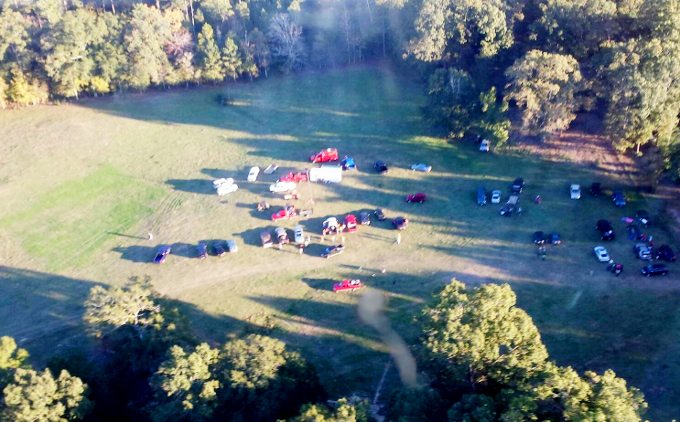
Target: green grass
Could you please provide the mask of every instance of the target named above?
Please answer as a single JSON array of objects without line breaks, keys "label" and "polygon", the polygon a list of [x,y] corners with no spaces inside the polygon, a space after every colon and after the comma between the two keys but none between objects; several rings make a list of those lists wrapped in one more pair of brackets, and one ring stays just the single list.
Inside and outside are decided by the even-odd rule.
[{"label": "green grass", "polygon": [[[592,227],[598,218],[609,218],[623,238],[621,216],[640,207],[649,209],[655,219],[662,218],[660,199],[635,194],[626,210],[615,209],[607,198],[569,199],[568,184],[598,180],[609,186],[625,186],[618,174],[591,166],[542,160],[533,156],[506,153],[482,154],[471,144],[449,145],[422,120],[423,88],[418,82],[379,68],[361,68],[276,78],[228,86],[235,105],[220,108],[214,97],[225,89],[207,88],[141,95],[127,94],[55,107],[41,107],[0,114],[0,125],[8,135],[0,150],[0,260],[0,314],[0,334],[16,335],[38,360],[54,352],[55,344],[66,348],[74,338],[37,335],[32,325],[77,319],[88,288],[95,283],[122,284],[132,275],[150,275],[159,291],[183,303],[199,334],[216,342],[260,326],[276,326],[272,333],[302,351],[319,369],[328,391],[336,396],[357,392],[372,396],[388,357],[377,335],[356,317],[357,295],[331,293],[332,281],[355,276],[389,296],[387,311],[395,328],[410,342],[419,335],[412,320],[434,291],[454,277],[468,283],[509,282],[518,293],[518,302],[535,320],[554,359],[582,370],[612,368],[643,389],[652,404],[651,418],[661,420],[678,415],[675,403],[680,402],[680,378],[660,374],[680,374],[677,358],[680,297],[675,267],[670,278],[646,280],[636,274],[641,265],[632,255],[632,243],[622,238],[608,245],[611,254],[627,268],[617,279],[596,262],[591,251],[598,241]],[[259,230],[275,227],[267,213],[256,213],[254,204],[266,198],[275,210],[287,202],[267,192],[276,176],[262,176],[256,184],[244,181],[249,167],[277,162],[284,171],[309,167],[305,157],[329,145],[355,157],[360,171],[347,173],[341,185],[301,184],[299,208],[314,207],[314,216],[300,223],[314,236],[312,245],[302,257],[292,250],[264,250],[258,246]],[[388,224],[374,224],[346,237],[347,253],[330,260],[320,259],[319,226],[324,217],[383,207],[390,218],[402,214],[412,220],[398,248]],[[476,186],[504,191],[517,175],[527,181],[526,199],[540,192],[545,201],[539,206],[524,200],[525,214],[518,218],[500,218],[497,206],[475,206]],[[197,241],[236,238],[241,248],[239,254],[199,262],[192,256]],[[539,262],[529,238],[537,230],[561,232],[565,244],[549,250],[548,260]],[[212,192],[211,179],[234,176],[241,189],[233,195],[220,199]],[[173,254],[162,267],[148,264],[158,243],[173,243]],[[430,201],[422,205],[405,204],[404,195],[419,191],[427,193]],[[371,164],[381,158],[392,166],[387,176],[373,174]],[[424,161],[434,166],[431,174],[410,172],[408,165]],[[655,228],[654,238],[678,246],[663,228]],[[153,243],[145,239],[149,229],[155,234]],[[279,223],[292,230],[297,221]],[[397,383],[392,370],[389,386]]]},{"label": "green grass", "polygon": [[156,187],[123,175],[113,168],[105,166],[82,178],[63,183],[50,192],[43,195],[27,209],[18,211],[0,220],[0,226],[22,239],[22,245],[26,252],[43,260],[47,269],[51,271],[86,264],[107,240],[107,236],[114,232],[124,232],[153,211],[152,205],[163,195],[163,191]]}]

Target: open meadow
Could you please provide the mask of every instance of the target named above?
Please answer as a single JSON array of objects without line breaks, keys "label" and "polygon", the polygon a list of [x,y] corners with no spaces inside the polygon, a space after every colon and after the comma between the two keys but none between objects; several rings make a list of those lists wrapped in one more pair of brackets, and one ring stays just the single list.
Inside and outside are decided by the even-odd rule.
[{"label": "open meadow", "polygon": [[[628,182],[615,168],[547,159],[508,150],[484,154],[473,144],[450,145],[422,120],[423,85],[378,67],[359,68],[282,77],[228,86],[233,105],[221,107],[215,99],[226,88],[205,88],[146,94],[124,94],[55,106],[45,106],[0,113],[0,335],[11,335],[40,362],[53,353],[83,344],[82,304],[93,284],[124,284],[130,277],[149,275],[159,292],[181,303],[201,337],[220,342],[245,330],[263,326],[272,328],[271,334],[300,349],[317,367],[325,386],[333,396],[357,393],[372,397],[389,358],[375,331],[359,321],[356,312],[357,294],[332,293],[332,281],[357,277],[389,297],[387,312],[395,328],[412,344],[417,339],[412,320],[437,288],[454,278],[469,284],[509,282],[517,293],[519,305],[533,317],[554,360],[582,371],[612,369],[645,392],[653,421],[680,417],[680,264],[671,264],[669,276],[649,279],[640,276],[641,261],[635,259],[620,218],[642,208],[650,211],[655,244],[670,243],[676,251],[680,243],[669,236],[660,198],[627,190],[630,201],[624,209],[615,208],[607,196],[595,198],[586,193],[591,181],[625,189]],[[341,185],[300,184],[298,208],[313,208],[314,215],[300,221],[313,240],[302,256],[291,246],[281,251],[259,247],[259,230],[280,225],[292,230],[298,220],[272,223],[270,215],[288,202],[269,193],[269,185],[284,172],[309,168],[308,155],[328,146],[357,159],[358,171],[346,172]],[[398,246],[388,221],[375,223],[346,236],[346,253],[329,260],[321,259],[320,223],[327,218],[381,207],[389,217],[407,216],[411,221]],[[526,181],[522,216],[500,217],[498,205],[476,206],[476,187],[502,190],[504,203],[511,181],[521,175]],[[600,243],[594,224],[603,217],[613,222],[618,237],[605,245],[612,256],[626,268],[617,278],[595,259],[591,248]],[[237,239],[239,253],[196,260],[195,244],[214,239]],[[538,260],[531,236],[534,231],[560,232],[564,244],[548,248],[547,260]],[[212,189],[212,179],[233,176],[240,190],[219,198]],[[278,172],[247,183],[248,168],[274,163],[282,167]],[[158,244],[173,244],[173,252],[162,266],[150,263]],[[406,194],[424,191],[429,199],[423,205],[404,202]],[[569,199],[570,183],[580,183],[584,191],[581,200]],[[373,161],[385,160],[391,168],[385,176],[374,173]],[[422,162],[434,166],[431,173],[413,173],[408,166]],[[254,206],[263,199],[273,204],[270,212],[258,212]],[[390,370],[387,386],[398,382],[394,369]],[[539,206],[529,199],[538,193],[544,198]]]}]

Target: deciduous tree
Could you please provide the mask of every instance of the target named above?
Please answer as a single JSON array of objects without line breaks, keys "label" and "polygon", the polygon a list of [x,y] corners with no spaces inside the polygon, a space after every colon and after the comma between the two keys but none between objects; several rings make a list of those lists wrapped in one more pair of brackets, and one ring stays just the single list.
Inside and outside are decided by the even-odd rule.
[{"label": "deciduous tree", "polygon": [[154,420],[163,421],[172,419],[177,420],[188,419],[194,421],[210,419],[217,404],[217,392],[220,387],[220,383],[215,377],[215,367],[219,360],[219,351],[204,343],[199,345],[189,353],[179,346],[172,346],[168,352],[169,358],[162,363],[151,380],[151,385],[155,389],[158,403],[150,408],[151,415]]},{"label": "deciduous tree", "polygon": [[141,328],[158,323],[161,318],[160,307],[155,301],[153,291],[149,280],[133,279],[127,286],[123,287],[114,286],[107,288],[100,286],[93,287],[85,303],[85,320],[97,336],[101,336],[104,332],[114,330],[120,327],[127,325],[137,328]]},{"label": "deciduous tree", "polygon": [[270,43],[272,57],[279,61],[284,72],[288,72],[300,68],[304,64],[305,53],[302,35],[302,27],[295,23],[291,18],[289,14],[283,13],[278,13],[271,17],[269,27],[268,36]]},{"label": "deciduous tree", "polygon": [[506,385],[521,384],[527,378],[544,369],[548,355],[546,349],[541,341],[539,332],[526,312],[516,307],[516,297],[509,285],[484,285],[478,288],[468,290],[463,283],[454,280],[437,295],[433,304],[424,310],[424,346],[436,366],[443,368],[450,374],[449,382],[464,381],[473,386],[482,386],[492,383],[500,383]]},{"label": "deciduous tree", "polygon": [[548,53],[537,50],[531,50],[522,58],[517,60],[505,73],[509,81],[505,98],[515,102],[522,112],[522,122],[524,128],[536,133],[545,135],[558,130],[566,129],[576,116],[576,112],[580,105],[577,94],[582,88],[582,77],[578,63],[573,57],[564,55]]},{"label": "deciduous tree", "polygon": [[1,414],[3,420],[19,422],[50,421],[61,421],[81,419],[89,410],[90,402],[85,396],[88,387],[79,378],[72,376],[66,371],[61,371],[59,377],[55,379],[49,369],[39,372],[29,369],[17,369],[14,375],[13,381],[4,388],[4,407]]}]

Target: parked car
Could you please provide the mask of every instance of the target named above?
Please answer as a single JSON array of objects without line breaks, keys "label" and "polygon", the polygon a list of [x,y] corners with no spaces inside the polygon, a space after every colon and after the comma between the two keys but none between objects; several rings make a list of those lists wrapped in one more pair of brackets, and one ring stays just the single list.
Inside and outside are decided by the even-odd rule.
[{"label": "parked car", "polygon": [[212,243],[213,254],[216,256],[220,257],[226,254],[226,250],[222,241],[216,241]]},{"label": "parked car", "polygon": [[612,226],[610,222],[606,220],[598,220],[595,229],[599,231],[601,236],[601,240],[611,241],[615,239],[615,234]]},{"label": "parked car", "polygon": [[286,229],[281,227],[279,227],[275,229],[275,234],[277,239],[280,246],[283,245],[290,243]]},{"label": "parked car", "polygon": [[273,163],[269,165],[268,165],[263,172],[268,175],[271,174],[273,174],[279,167],[277,164]]},{"label": "parked car", "polygon": [[594,252],[594,253],[597,258],[599,262],[609,262],[611,259],[606,248],[602,246],[597,246],[593,248]]},{"label": "parked car", "polygon": [[661,260],[669,262],[675,262],[677,258],[674,252],[670,246],[663,244],[659,248],[655,250],[654,257],[657,260]]},{"label": "parked car", "polygon": [[274,213],[273,213],[271,217],[272,221],[284,220],[294,218],[300,215],[298,211],[293,205],[287,204],[284,208]]},{"label": "parked car", "polygon": [[315,154],[310,156],[310,161],[313,163],[322,163],[326,162],[337,161],[339,158],[338,152],[336,148],[327,148]]},{"label": "parked car", "polygon": [[370,213],[365,211],[363,211],[359,213],[359,224],[364,225],[370,225],[371,223],[370,217]]},{"label": "parked car", "polygon": [[358,279],[346,279],[334,284],[333,287],[333,292],[346,291],[354,291],[363,287],[363,283]]},{"label": "parked car", "polygon": [[358,228],[357,225],[357,220],[356,216],[352,214],[349,214],[344,217],[344,223],[345,231],[349,233],[351,233],[356,232]]},{"label": "parked car", "polygon": [[560,234],[556,232],[553,232],[548,235],[548,241],[553,245],[559,245],[562,243]]},{"label": "parked car", "polygon": [[636,257],[642,260],[651,260],[652,258],[652,253],[651,255],[652,249],[645,243],[636,243],[633,249]]},{"label": "parked car", "polygon": [[518,194],[522,193],[524,185],[524,181],[522,177],[517,177],[513,182],[511,186],[511,191],[516,194]]},{"label": "parked car", "polygon": [[234,253],[238,252],[238,247],[236,241],[232,239],[230,239],[225,242],[226,246],[226,250],[230,253]]},{"label": "parked car", "polygon": [[247,181],[252,182],[256,181],[260,171],[260,168],[256,166],[250,168],[247,178]]},{"label": "parked car", "polygon": [[302,226],[303,225],[296,225],[294,229],[294,242],[297,244],[304,244],[305,240],[304,237],[304,230]]},{"label": "parked car", "polygon": [[422,193],[414,193],[416,194],[411,194],[406,197],[406,202],[411,203],[418,203],[423,204],[426,200],[426,194]]},{"label": "parked car", "polygon": [[205,259],[207,256],[207,244],[204,242],[199,242],[196,249],[197,258],[201,259]]},{"label": "parked car", "polygon": [[593,182],[591,185],[590,191],[591,195],[597,197],[601,195],[601,183],[597,182]]},{"label": "parked car", "polygon": [[297,172],[290,172],[287,174],[283,176],[278,179],[278,182],[293,182],[297,183],[301,182],[305,182],[309,181],[309,177],[307,172],[305,171],[301,171]]},{"label": "parked car", "polygon": [[387,218],[386,217],[383,210],[381,208],[377,208],[373,213],[373,214],[378,220],[379,221],[383,221]]},{"label": "parked car", "polygon": [[640,238],[641,232],[637,224],[631,224],[626,226],[626,230],[628,239],[631,240],[636,240]]},{"label": "parked car", "polygon": [[500,203],[501,199],[501,191],[499,190],[493,190],[491,196],[491,203],[496,204]]},{"label": "parked car", "polygon": [[270,192],[277,193],[281,193],[293,191],[296,189],[296,183],[287,181],[277,181],[276,183],[272,184],[269,188]]},{"label": "parked car", "polygon": [[356,169],[357,167],[355,161],[352,157],[346,156],[345,156],[341,162],[341,166],[343,170],[348,171],[346,170]]},{"label": "parked car", "polygon": [[668,275],[668,268],[663,264],[654,263],[656,264],[650,264],[646,266],[641,269],[641,274],[647,277],[664,275]]},{"label": "parked car", "polygon": [[325,248],[323,254],[322,252],[321,257],[328,259],[329,258],[343,253],[345,248],[342,244],[332,246],[328,247]]},{"label": "parked car", "polygon": [[532,237],[533,243],[537,245],[541,245],[545,243],[546,238],[544,232],[540,231],[535,231]]},{"label": "parked car", "polygon": [[404,230],[408,225],[409,221],[406,217],[399,216],[392,220],[392,224],[395,229],[400,230]]},{"label": "parked car", "polygon": [[489,152],[490,150],[490,141],[485,139],[483,139],[480,144],[479,150],[482,152]]},{"label": "parked car", "polygon": [[383,161],[382,161],[379,160],[374,163],[374,167],[377,172],[381,174],[388,172],[388,168],[387,164]]},{"label": "parked car", "polygon": [[213,181],[213,186],[219,196],[223,196],[237,191],[239,186],[235,183],[233,178],[220,178]]},{"label": "parked car", "polygon": [[519,215],[522,211],[522,209],[519,205],[519,195],[515,194],[510,195],[507,201],[499,211],[502,216],[510,217],[513,213],[517,212]]},{"label": "parked car", "polygon": [[612,199],[616,207],[624,207],[626,204],[626,200],[623,192],[619,190],[612,192]]},{"label": "parked car", "polygon": [[480,186],[477,190],[477,204],[481,206],[486,205],[487,201],[486,192],[484,188]]},{"label": "parked car", "polygon": [[171,251],[171,246],[167,245],[160,245],[157,249],[153,261],[156,264],[160,264],[164,263]]},{"label": "parked car", "polygon": [[571,186],[570,184],[570,195],[571,199],[575,199],[576,200],[581,198],[581,192],[580,185],[576,184],[572,184]]},{"label": "parked car", "polygon": [[264,230],[260,232],[260,238],[262,245],[263,248],[269,248],[273,246],[272,236],[270,231],[268,230]]},{"label": "parked car", "polygon": [[410,166],[411,170],[421,172],[431,172],[432,168],[432,166],[422,163],[416,163],[418,164],[413,164]]}]

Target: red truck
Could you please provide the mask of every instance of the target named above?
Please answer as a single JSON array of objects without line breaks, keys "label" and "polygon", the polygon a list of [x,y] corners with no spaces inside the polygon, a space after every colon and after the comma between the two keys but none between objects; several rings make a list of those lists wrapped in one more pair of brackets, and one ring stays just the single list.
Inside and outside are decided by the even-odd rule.
[{"label": "red truck", "polygon": [[293,182],[297,183],[302,182],[306,182],[309,180],[308,175],[306,171],[301,171],[297,172],[291,172],[279,178],[279,181],[284,182]]},{"label": "red truck", "polygon": [[339,160],[338,152],[336,148],[327,148],[322,150],[316,154],[310,156],[310,161],[313,163],[321,163],[335,161]]}]

